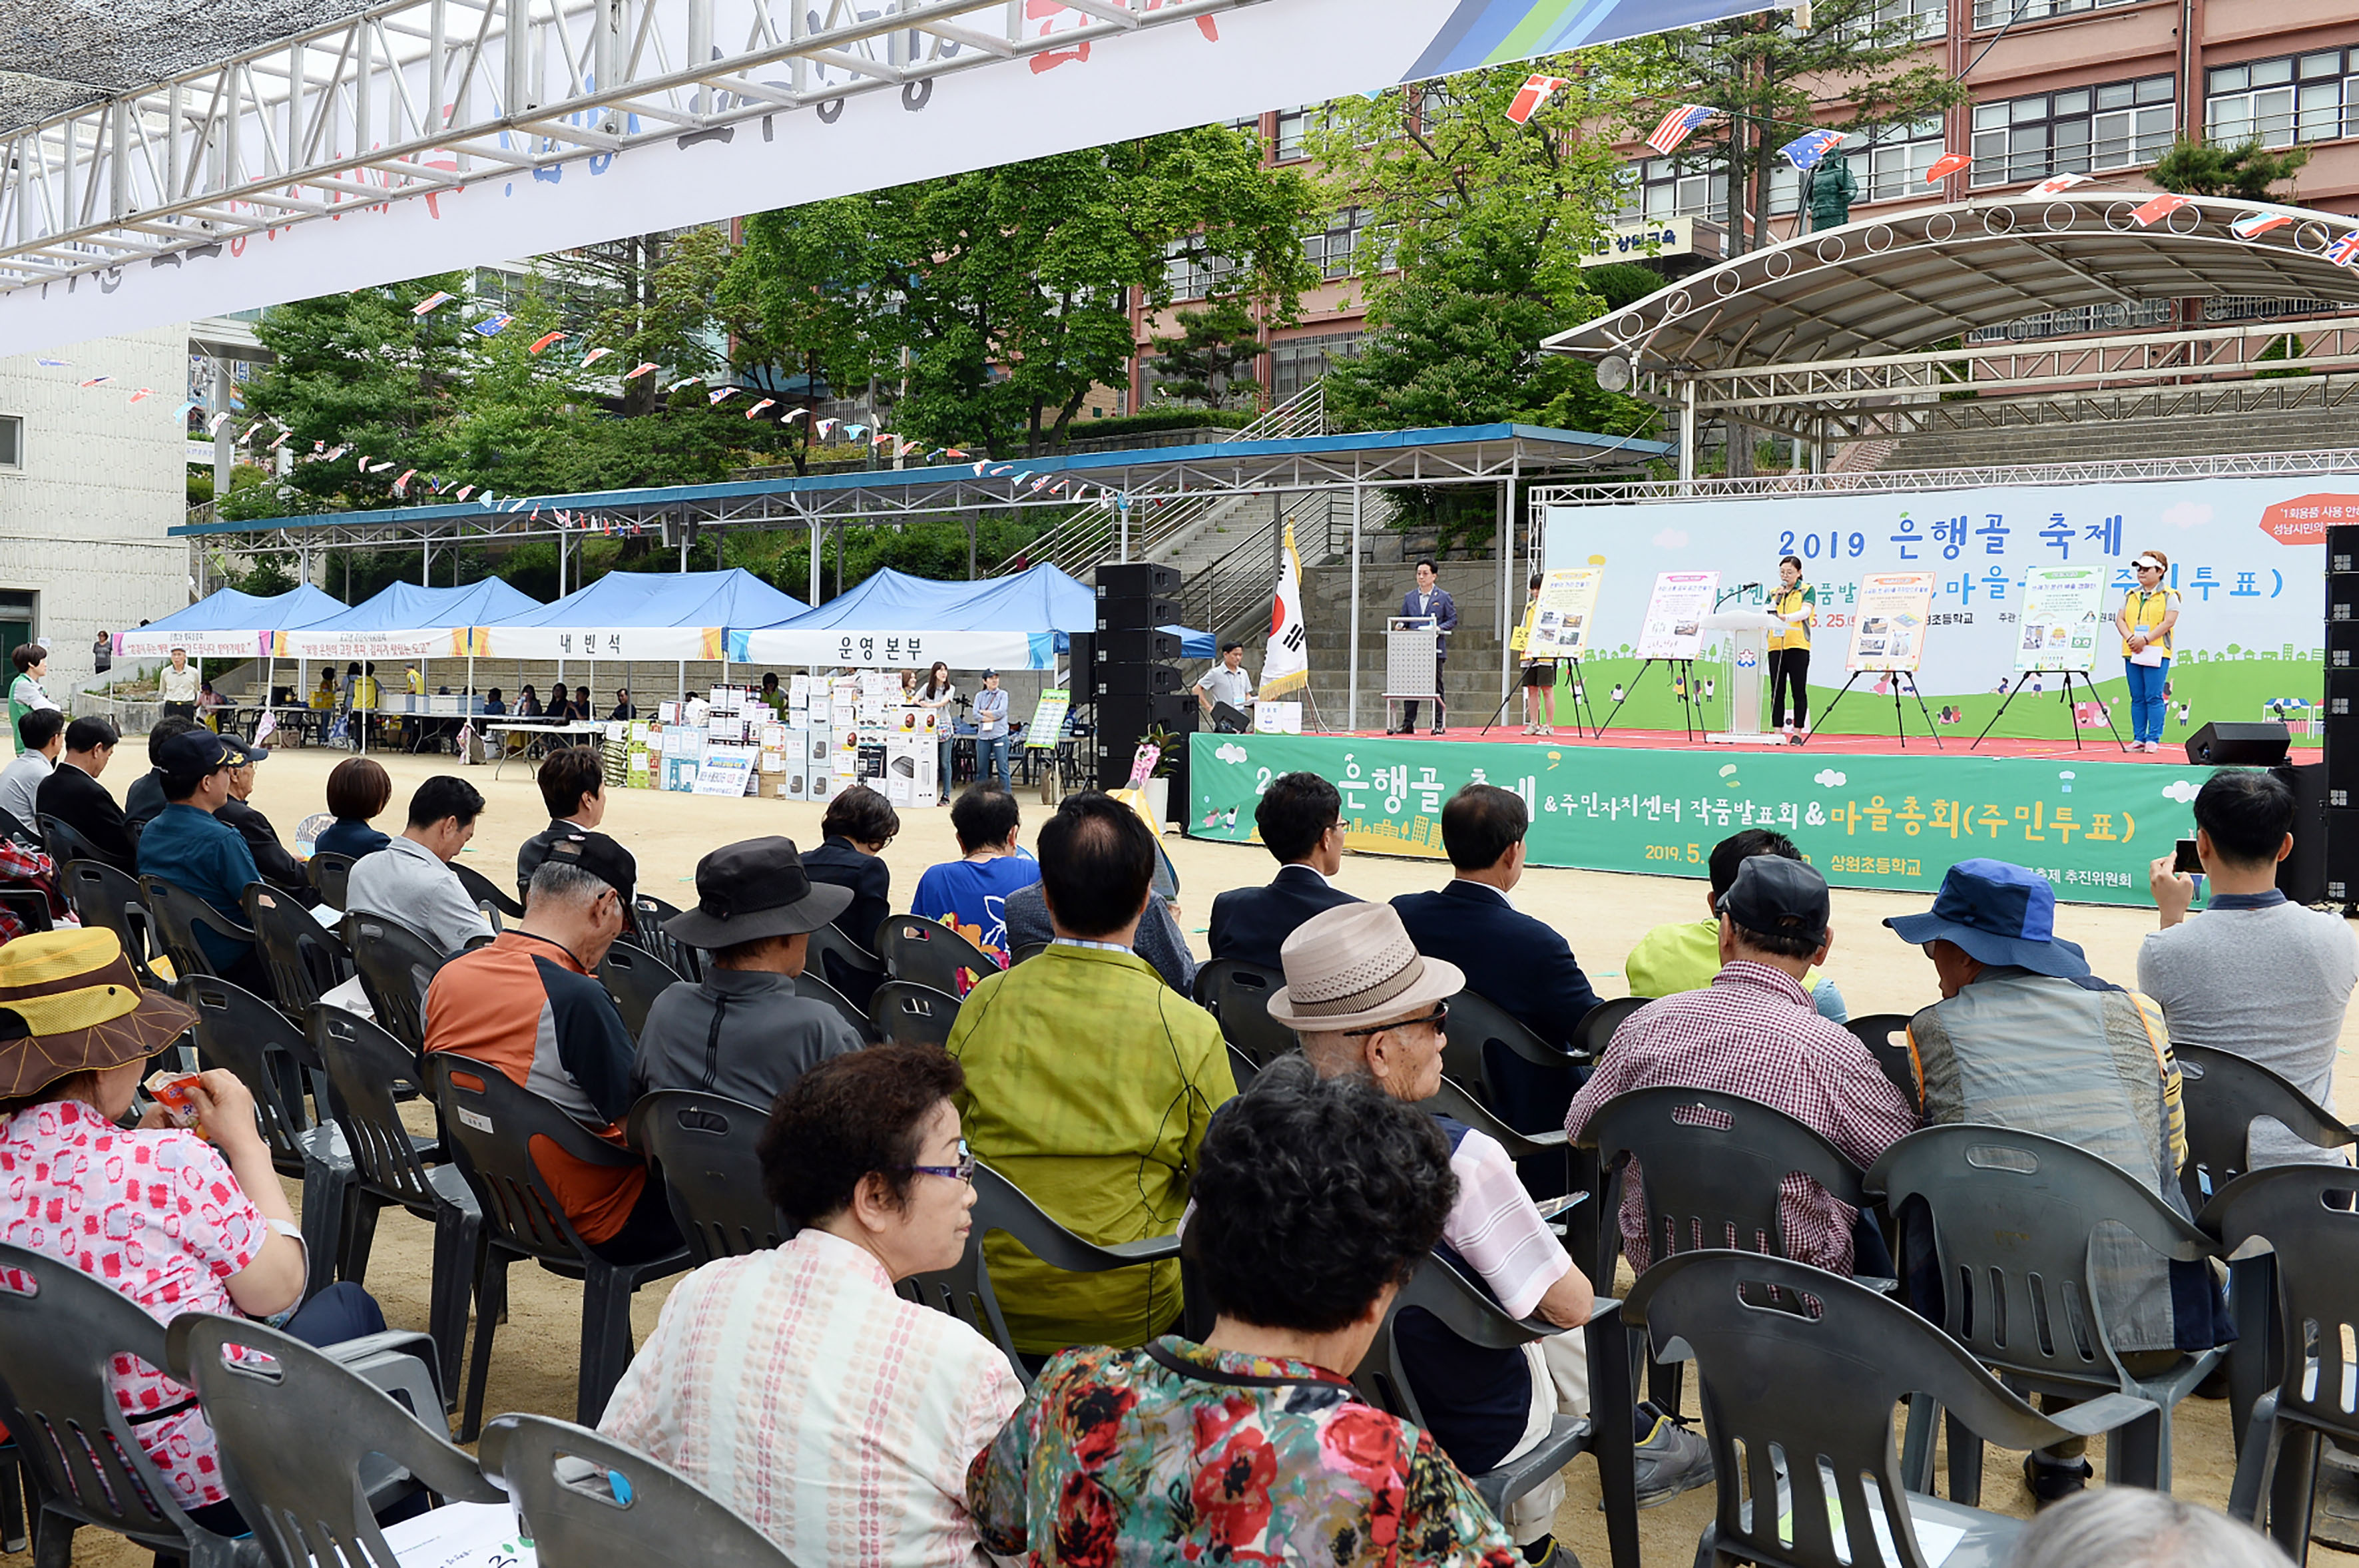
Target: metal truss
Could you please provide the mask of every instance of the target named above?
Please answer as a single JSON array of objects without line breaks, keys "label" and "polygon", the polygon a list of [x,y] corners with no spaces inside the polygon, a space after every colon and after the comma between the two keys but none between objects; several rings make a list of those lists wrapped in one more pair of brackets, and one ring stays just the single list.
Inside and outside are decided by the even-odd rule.
[{"label": "metal truss", "polygon": [[742,123],[806,107],[832,121],[852,95],[897,92],[908,108],[923,107],[937,76],[1079,49],[1145,28],[1184,25],[1256,0],[1061,0],[1047,11],[1020,0],[397,0],[0,136],[0,291],[231,243],[244,236],[415,195],[428,196],[664,138],[728,138]]}]

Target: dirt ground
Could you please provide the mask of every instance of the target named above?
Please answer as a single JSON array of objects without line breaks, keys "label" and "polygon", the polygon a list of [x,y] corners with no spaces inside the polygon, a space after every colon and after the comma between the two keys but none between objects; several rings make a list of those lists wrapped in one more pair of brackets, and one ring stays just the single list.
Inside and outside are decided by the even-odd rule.
[{"label": "dirt ground", "polygon": [[[817,843],[821,806],[760,800],[730,800],[613,789],[605,826],[636,855],[643,889],[681,906],[692,901],[695,862],[709,848],[741,838],[780,833],[805,845]],[[1702,881],[1535,868],[1514,893],[1517,907],[1563,930],[1602,996],[1625,995],[1622,955],[1654,923],[1702,917]],[[572,1418],[581,1296],[574,1283],[522,1266],[512,1271],[510,1321],[498,1331],[485,1411],[529,1410]],[[1879,924],[1887,916],[1928,908],[1930,897],[1835,889],[1835,945],[1827,966],[1855,1014],[1913,1011],[1936,996],[1930,963]],[[482,789],[489,802],[466,860],[504,887],[512,883],[515,847],[548,822],[528,772],[516,763],[495,783],[490,768],[455,768],[451,758],[381,757],[396,782],[393,806],[375,825],[398,833],[410,790],[431,772],[459,771]],[[366,1283],[394,1327],[425,1329],[431,1232],[426,1224],[391,1208],[381,1220]],[[1222,889],[1266,882],[1273,864],[1261,848],[1166,837],[1181,880],[1180,924],[1201,958],[1211,900]],[[2177,1411],[2174,1491],[2216,1508],[2224,1504],[2234,1469],[2224,1402],[2190,1399]],[[261,766],[255,800],[290,842],[296,823],[323,807],[325,776],[343,752],[281,749]],[[2098,974],[2132,980],[2138,941],[2155,923],[2151,911],[2071,905],[2059,909],[2059,932],[2084,945]],[[1701,1488],[1641,1515],[1643,1553],[1647,1564],[1687,1564],[1712,1510],[1712,1489]],[[900,837],[886,853],[899,906],[926,866],[956,855],[947,811],[905,811]],[[1590,1565],[1608,1561],[1593,1465],[1574,1461],[1557,1534]],[[1370,899],[1438,885],[1448,874],[1441,864],[1354,855],[1344,863],[1339,885]],[[2029,1511],[2016,1454],[1990,1449],[1983,1506],[2012,1513]],[[110,1567],[147,1561],[116,1539],[82,1531],[73,1561]],[[120,797],[145,764],[135,739],[103,781]],[[651,1329],[669,1286],[643,1289],[633,1308],[636,1334]],[[1026,843],[1044,811],[1036,791],[1023,793]],[[2359,1563],[2359,1556],[2314,1546],[2313,1563]],[[2341,1052],[2347,1059],[2359,1040],[2347,1021]],[[1690,1415],[1694,1413],[1693,1378],[1686,1379]]]}]

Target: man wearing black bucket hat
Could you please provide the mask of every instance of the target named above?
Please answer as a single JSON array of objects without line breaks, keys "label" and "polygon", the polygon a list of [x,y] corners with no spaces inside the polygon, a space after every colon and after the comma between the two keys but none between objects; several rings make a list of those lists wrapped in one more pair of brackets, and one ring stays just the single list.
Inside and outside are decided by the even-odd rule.
[{"label": "man wearing black bucket hat", "polygon": [[632,1078],[640,1092],[693,1088],[766,1108],[821,1061],[858,1049],[863,1041],[832,1006],[797,991],[796,981],[805,969],[810,932],[833,920],[852,902],[852,889],[811,881],[791,840],[773,835],[723,846],[705,855],[697,867],[698,905],[665,922],[666,934],[709,953],[702,982],[674,984],[655,1001],[640,1032]]}]

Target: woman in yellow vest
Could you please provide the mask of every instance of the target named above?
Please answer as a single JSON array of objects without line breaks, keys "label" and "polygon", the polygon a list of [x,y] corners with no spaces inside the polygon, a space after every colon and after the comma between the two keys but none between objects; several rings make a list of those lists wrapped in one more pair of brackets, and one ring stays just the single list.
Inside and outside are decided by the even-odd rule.
[{"label": "woman in yellow vest", "polygon": [[[1790,737],[1807,729],[1808,684],[1811,627],[1815,621],[1816,601],[1815,588],[1801,582],[1802,564],[1799,557],[1788,554],[1778,561],[1779,588],[1771,594],[1767,609],[1786,623],[1786,629],[1767,637],[1768,665],[1771,686],[1771,724]],[[1793,723],[1785,723],[1788,687],[1792,693]]]},{"label": "woman in yellow vest", "polygon": [[2114,621],[2120,633],[2132,707],[2135,749],[2150,753],[2159,752],[2167,709],[2165,692],[2173,645],[2172,633],[2180,613],[2180,594],[2164,584],[2169,558],[2162,551],[2148,550],[2136,556],[2133,562],[2137,585],[2128,591]]}]

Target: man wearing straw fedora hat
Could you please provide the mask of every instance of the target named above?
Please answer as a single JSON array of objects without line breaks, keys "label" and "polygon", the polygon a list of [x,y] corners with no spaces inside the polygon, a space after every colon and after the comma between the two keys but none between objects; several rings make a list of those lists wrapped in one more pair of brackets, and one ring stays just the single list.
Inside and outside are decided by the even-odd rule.
[{"label": "man wearing straw fedora hat", "polygon": [[[1279,949],[1286,985],[1270,994],[1268,1015],[1300,1034],[1304,1054],[1323,1077],[1364,1076],[1395,1099],[1416,1104],[1440,1089],[1449,998],[1465,988],[1459,967],[1419,953],[1397,909],[1386,903],[1352,903],[1324,910],[1299,926]],[[1586,1349],[1581,1335],[1560,1335],[1514,1350],[1492,1350],[1465,1342],[1424,1312],[1408,1312],[1395,1327],[1408,1373],[1434,1437],[1465,1473],[1479,1475],[1523,1454],[1545,1437],[1554,1412],[1588,1414]],[[1499,1142],[1447,1116],[1435,1117],[1449,1138],[1457,1189],[1439,1250],[1479,1279],[1506,1312],[1571,1328],[1587,1322],[1595,1301],[1592,1286],[1543,1220]],[[1712,1479],[1710,1454],[1701,1439],[1642,1409],[1637,1423],[1639,1500],[1660,1501]],[[1533,1563],[1545,1561],[1563,1485],[1559,1478],[1510,1503],[1504,1521]]]},{"label": "man wearing straw fedora hat", "polygon": [[[171,1046],[196,1019],[190,1007],[140,985],[113,931],[80,928],[25,935],[0,946],[0,1241],[51,1258],[112,1286],[162,1323],[185,1312],[273,1316],[297,1305],[306,1279],[306,1252],[258,1127],[253,1098],[234,1073],[217,1069],[180,1080],[196,1121],[187,1131],[159,1105],[151,1105],[135,1128],[120,1127],[150,1058]],[[198,1523],[234,1535],[245,1531],[221,1484],[214,1439],[189,1388],[145,1367],[114,1378],[116,1396],[148,1456]],[[385,1329],[382,1312],[359,1286],[345,1281],[318,1294],[283,1325],[306,1342],[325,1345]]]}]

